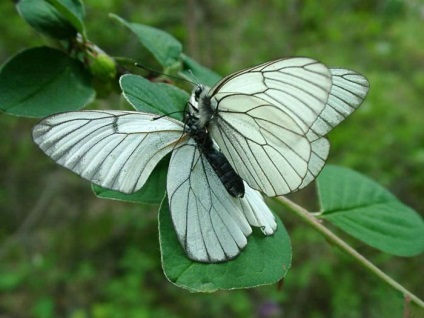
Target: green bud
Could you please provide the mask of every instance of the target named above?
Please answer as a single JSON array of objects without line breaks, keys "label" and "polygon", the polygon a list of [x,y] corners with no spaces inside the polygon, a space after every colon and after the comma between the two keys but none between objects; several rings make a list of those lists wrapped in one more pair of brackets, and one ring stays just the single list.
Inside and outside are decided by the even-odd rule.
[{"label": "green bud", "polygon": [[114,60],[109,56],[105,54],[100,54],[92,58],[90,62],[89,66],[92,73],[94,77],[101,81],[109,81],[115,78],[117,73],[116,66]]}]

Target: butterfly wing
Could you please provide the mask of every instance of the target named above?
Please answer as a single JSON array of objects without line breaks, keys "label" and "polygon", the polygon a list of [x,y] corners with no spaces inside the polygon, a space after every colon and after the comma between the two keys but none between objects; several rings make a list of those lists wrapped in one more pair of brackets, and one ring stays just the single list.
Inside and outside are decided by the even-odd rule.
[{"label": "butterfly wing", "polygon": [[169,118],[161,118],[153,121],[156,116],[152,114],[126,111],[79,111],[77,112],[67,112],[50,116],[42,120],[34,127],[33,138],[36,144],[50,157],[59,164],[71,170],[91,182],[104,187],[126,193],[132,193],[141,188],[156,165],[163,157],[173,149],[182,136],[183,132],[183,124]]},{"label": "butterfly wing", "polygon": [[329,98],[324,109],[310,128],[306,135],[311,144],[312,153],[308,165],[308,172],[297,190],[302,189],[315,179],[323,168],[329,153],[330,145],[328,140],[324,136],[360,106],[367,94],[369,89],[369,84],[366,78],[360,74],[350,70],[344,69],[330,69],[332,76],[332,85]]},{"label": "butterfly wing", "polygon": [[245,194],[244,198],[240,200],[241,206],[242,204],[243,213],[246,217],[250,225],[255,227],[259,227],[262,231],[264,235],[271,235],[275,232],[277,228],[277,224],[275,218],[273,214],[265,203],[263,198],[261,194],[257,191],[250,188],[245,182]]},{"label": "butterfly wing", "polygon": [[167,189],[169,204],[172,218],[178,239],[189,257],[197,261],[210,263],[227,261],[237,256],[247,243],[247,238],[252,232],[251,225],[261,227],[266,235],[270,235],[276,230],[275,218],[258,194],[251,194],[251,188],[246,193],[248,197],[237,199],[229,195],[227,191],[206,159],[199,151],[198,147],[192,139],[186,143],[173,151],[168,172]]},{"label": "butterfly wing", "polygon": [[210,91],[212,104],[217,110],[210,129],[212,135],[235,170],[252,188],[259,190],[270,196],[282,195],[295,190],[301,185],[308,172],[308,167],[312,154],[312,148],[306,134],[326,105],[331,87],[331,72],[322,64],[309,58],[293,58],[269,62],[231,75],[220,82]]},{"label": "butterfly wing", "polygon": [[[312,59],[303,57],[297,57],[272,61],[235,73],[226,77],[217,84],[209,91],[209,95],[215,98],[216,102],[220,102],[222,98],[233,95],[249,97],[249,96],[261,99],[292,118],[297,124],[302,131],[306,132],[322,111],[326,104],[332,84],[331,74],[329,69],[321,63]],[[234,105],[228,105],[229,101],[227,99],[227,103],[216,105],[220,114],[225,111],[234,111],[238,112],[240,104]],[[278,116],[274,121],[278,121]]]},{"label": "butterfly wing", "polygon": [[210,129],[212,135],[238,174],[252,187],[270,196],[282,195],[305,187],[319,174],[328,156],[329,142],[324,136],[358,107],[366,96],[369,86],[367,80],[361,75],[353,71],[342,69],[327,69],[323,64],[307,58],[293,58],[273,61],[236,73],[225,78],[210,90],[212,104],[217,110]]},{"label": "butterfly wing", "polygon": [[351,70],[343,69],[330,69],[332,76],[332,85],[328,101],[323,111],[322,112],[311,126],[307,133],[308,139],[312,141],[317,139],[325,135],[341,122],[361,105],[367,94],[369,89],[369,84],[366,78],[360,74]]},{"label": "butterfly wing", "polygon": [[326,137],[322,137],[318,139],[311,142],[311,155],[307,167],[307,172],[301,183],[295,191],[302,189],[311,183],[318,175],[321,171],[325,164],[329,153],[330,147],[330,143]]}]

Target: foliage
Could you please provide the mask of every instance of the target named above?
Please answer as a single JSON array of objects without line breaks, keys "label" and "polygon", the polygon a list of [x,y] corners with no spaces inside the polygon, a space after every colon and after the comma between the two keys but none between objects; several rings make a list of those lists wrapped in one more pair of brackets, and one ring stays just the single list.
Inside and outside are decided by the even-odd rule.
[{"label": "foliage", "polygon": [[361,241],[387,253],[400,256],[413,256],[424,252],[424,236],[420,235],[424,232],[424,221],[411,209],[400,202],[388,191],[368,178],[346,168],[327,166],[320,175],[318,179],[318,188],[322,211],[321,217],[332,223]]},{"label": "foliage", "polygon": [[[2,90],[0,97],[1,110],[13,115],[26,116],[44,116],[61,111],[67,111],[79,109],[93,100],[95,93],[90,83],[90,76],[81,63],[69,57],[61,51],[46,47],[39,47],[26,50],[15,55],[10,60],[2,69],[0,76],[0,83]],[[63,100],[67,101],[65,104]]]},{"label": "foliage", "polygon": [[[296,254],[283,293],[263,287],[258,301],[255,292],[240,291],[213,296],[193,295],[188,299],[170,285],[164,284],[160,271],[154,208],[143,208],[142,215],[123,203],[114,206],[124,213],[113,213],[107,205],[93,206],[75,203],[73,211],[56,230],[49,223],[30,234],[40,245],[24,244],[31,252],[30,258],[17,246],[8,247],[0,269],[0,311],[39,317],[69,316],[74,317],[145,316],[156,315],[183,316],[188,313],[215,316],[228,309],[232,316],[271,316],[291,311],[292,316],[328,317],[327,313],[347,317],[400,315],[399,296],[369,281],[363,284],[374,288],[370,296],[355,278],[362,274],[350,269],[352,265],[339,254],[340,263],[332,259],[317,237],[311,239],[291,221],[289,215],[283,215],[284,224],[293,232],[294,250],[305,250],[294,241],[310,244],[303,257]],[[420,20],[413,8],[398,1],[382,1],[373,5],[363,1],[340,2],[334,1],[318,5],[313,1],[294,2],[293,8],[275,1],[268,7],[262,3],[235,1],[228,7],[220,1],[201,9],[215,24],[216,29],[211,36],[202,29],[208,26],[206,19],[198,30],[188,29],[200,34],[197,48],[190,48],[193,55],[225,72],[283,55],[311,55],[333,65],[360,65],[371,82],[371,94],[354,119],[331,135],[337,153],[331,159],[367,172],[382,181],[414,206],[420,206],[423,173],[417,169],[423,161],[422,130],[418,129],[423,113],[419,98],[424,82],[417,69],[423,54],[416,38],[411,39],[409,33],[420,37]],[[101,106],[98,100],[93,106],[94,93],[113,100],[118,76],[128,71],[128,58],[111,58],[105,51],[121,54],[118,47],[129,47],[119,36],[110,37],[110,32],[121,32],[117,23],[105,29],[106,20],[94,19],[100,13],[105,16],[102,5],[116,12],[121,4],[113,1],[87,3],[87,13],[79,0],[21,1],[16,5],[22,17],[36,30],[46,36],[53,45],[27,49],[15,55],[5,63],[0,72],[0,108],[9,114],[41,117],[59,111]],[[377,184],[353,172],[330,168],[319,179],[322,217],[358,239],[393,255],[413,255],[423,251],[422,218]],[[177,74],[211,85],[220,77],[184,53],[180,41],[194,35],[180,30],[170,10],[148,11],[162,2],[145,3],[144,10],[127,10],[139,13],[145,24],[161,25],[180,38],[150,26],[129,22],[115,15],[111,17],[135,34],[138,42],[127,41],[139,51],[130,56],[149,65],[158,63],[166,74]],[[136,109],[164,114],[183,107],[188,94],[172,85],[161,83],[165,79],[137,70],[151,81],[135,75],[126,75],[121,78],[121,86],[126,98]],[[165,159],[156,169],[145,188],[129,197],[106,189],[94,188],[98,196],[133,202],[158,203],[163,197],[167,163]],[[4,166],[33,175],[48,170],[51,162],[43,163],[41,156],[37,157],[39,162],[31,167],[20,168],[32,157],[28,140],[13,146],[0,145],[16,157],[4,158]],[[301,293],[317,293],[308,288],[309,284],[322,288],[328,299],[315,298],[316,304],[308,311],[289,305],[295,298],[304,299]],[[173,270],[188,260],[175,261],[173,254],[163,254],[163,265],[169,279],[176,282],[179,274]],[[1,120],[9,130],[22,131],[28,139],[29,121],[23,124],[3,116]],[[0,215],[9,219],[1,230],[0,237],[7,237],[21,221],[7,215]],[[178,242],[173,238],[168,225],[159,231],[161,236],[171,240],[168,246],[178,250]],[[0,190],[0,204],[13,207],[10,190]],[[411,266],[410,286],[420,286],[414,275],[420,268],[418,261]],[[396,262],[383,257],[376,261],[397,272]],[[190,280],[188,288],[199,290],[196,285],[204,272],[197,272]],[[235,14],[221,15],[227,9],[229,13],[241,10],[248,19],[228,19]],[[162,307],[154,304],[175,298],[179,299],[181,304]],[[33,186],[25,199],[35,201],[38,186]],[[160,227],[166,226],[166,206],[160,212]],[[92,31],[98,38],[102,48],[87,40]],[[63,210],[63,203],[58,202],[49,212]],[[223,288],[240,287],[230,279]],[[377,303],[370,308],[359,309],[364,302]],[[313,257],[317,248],[328,257]],[[203,290],[217,289],[208,280]],[[345,186],[350,187],[348,199],[342,195]],[[393,300],[393,311],[386,306],[387,298]],[[405,235],[398,235],[398,228],[391,227],[395,222]],[[396,142],[398,151],[388,156]],[[275,29],[280,32],[279,41],[275,41]],[[359,142],[370,137],[377,142]],[[276,276],[282,278],[288,267]],[[126,19],[133,21],[136,17],[126,15]],[[355,188],[364,189],[363,197]],[[216,45],[223,42],[240,45]],[[66,194],[78,189],[71,186]],[[77,202],[86,190],[81,189]],[[376,202],[384,208],[376,210]],[[394,127],[388,135],[387,126]],[[226,32],[230,26],[235,32]],[[383,234],[391,239],[385,242]],[[21,308],[23,302],[28,311]]]},{"label": "foliage", "polygon": [[221,289],[230,289],[252,287],[274,283],[280,280],[288,272],[291,262],[291,249],[290,240],[284,227],[277,217],[278,230],[272,237],[265,237],[258,228],[248,239],[248,245],[235,260],[222,264],[205,264],[193,261],[187,258],[179,242],[175,233],[166,199],[163,200],[159,213],[159,223],[160,243],[162,255],[162,264],[165,274],[169,280],[178,286],[197,292],[214,292]]}]

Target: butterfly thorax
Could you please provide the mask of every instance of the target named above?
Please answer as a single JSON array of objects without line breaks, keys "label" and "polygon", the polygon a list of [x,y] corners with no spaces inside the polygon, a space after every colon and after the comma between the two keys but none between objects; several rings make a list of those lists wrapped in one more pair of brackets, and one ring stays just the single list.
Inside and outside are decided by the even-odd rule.
[{"label": "butterfly thorax", "polygon": [[191,112],[187,112],[185,116],[185,130],[196,142],[201,149],[210,147],[212,144],[212,140],[206,128],[204,127],[200,127],[199,122],[199,118],[197,114],[198,113]]},{"label": "butterfly thorax", "polygon": [[199,127],[208,127],[210,122],[214,117],[215,112],[214,108],[212,104],[212,100],[208,93],[209,92],[209,88],[200,84],[195,87],[195,88],[190,99],[190,103],[197,111],[197,116],[199,120],[198,123]]}]

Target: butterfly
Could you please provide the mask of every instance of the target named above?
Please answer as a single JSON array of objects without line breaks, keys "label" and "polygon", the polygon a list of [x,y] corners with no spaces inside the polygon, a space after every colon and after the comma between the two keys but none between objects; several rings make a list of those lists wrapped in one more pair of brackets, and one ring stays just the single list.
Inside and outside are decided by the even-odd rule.
[{"label": "butterfly", "polygon": [[329,151],[329,143],[325,135],[358,107],[366,96],[369,86],[368,81],[358,73],[343,69],[329,69],[321,63],[309,58],[298,57],[271,61],[227,76],[210,89],[202,85],[197,85],[190,96],[184,122],[150,113],[126,111],[79,111],[56,114],[41,120],[33,129],[33,140],[53,160],[95,184],[125,193],[132,193],[141,189],[156,165],[167,154],[172,152],[167,177],[167,196],[173,223],[179,240],[188,257],[196,261],[211,263],[231,260],[238,255],[245,246],[253,227],[259,227],[265,235],[272,235],[277,229],[275,217],[266,205],[259,191],[269,196],[281,195],[301,189],[314,180],[325,164]]}]

